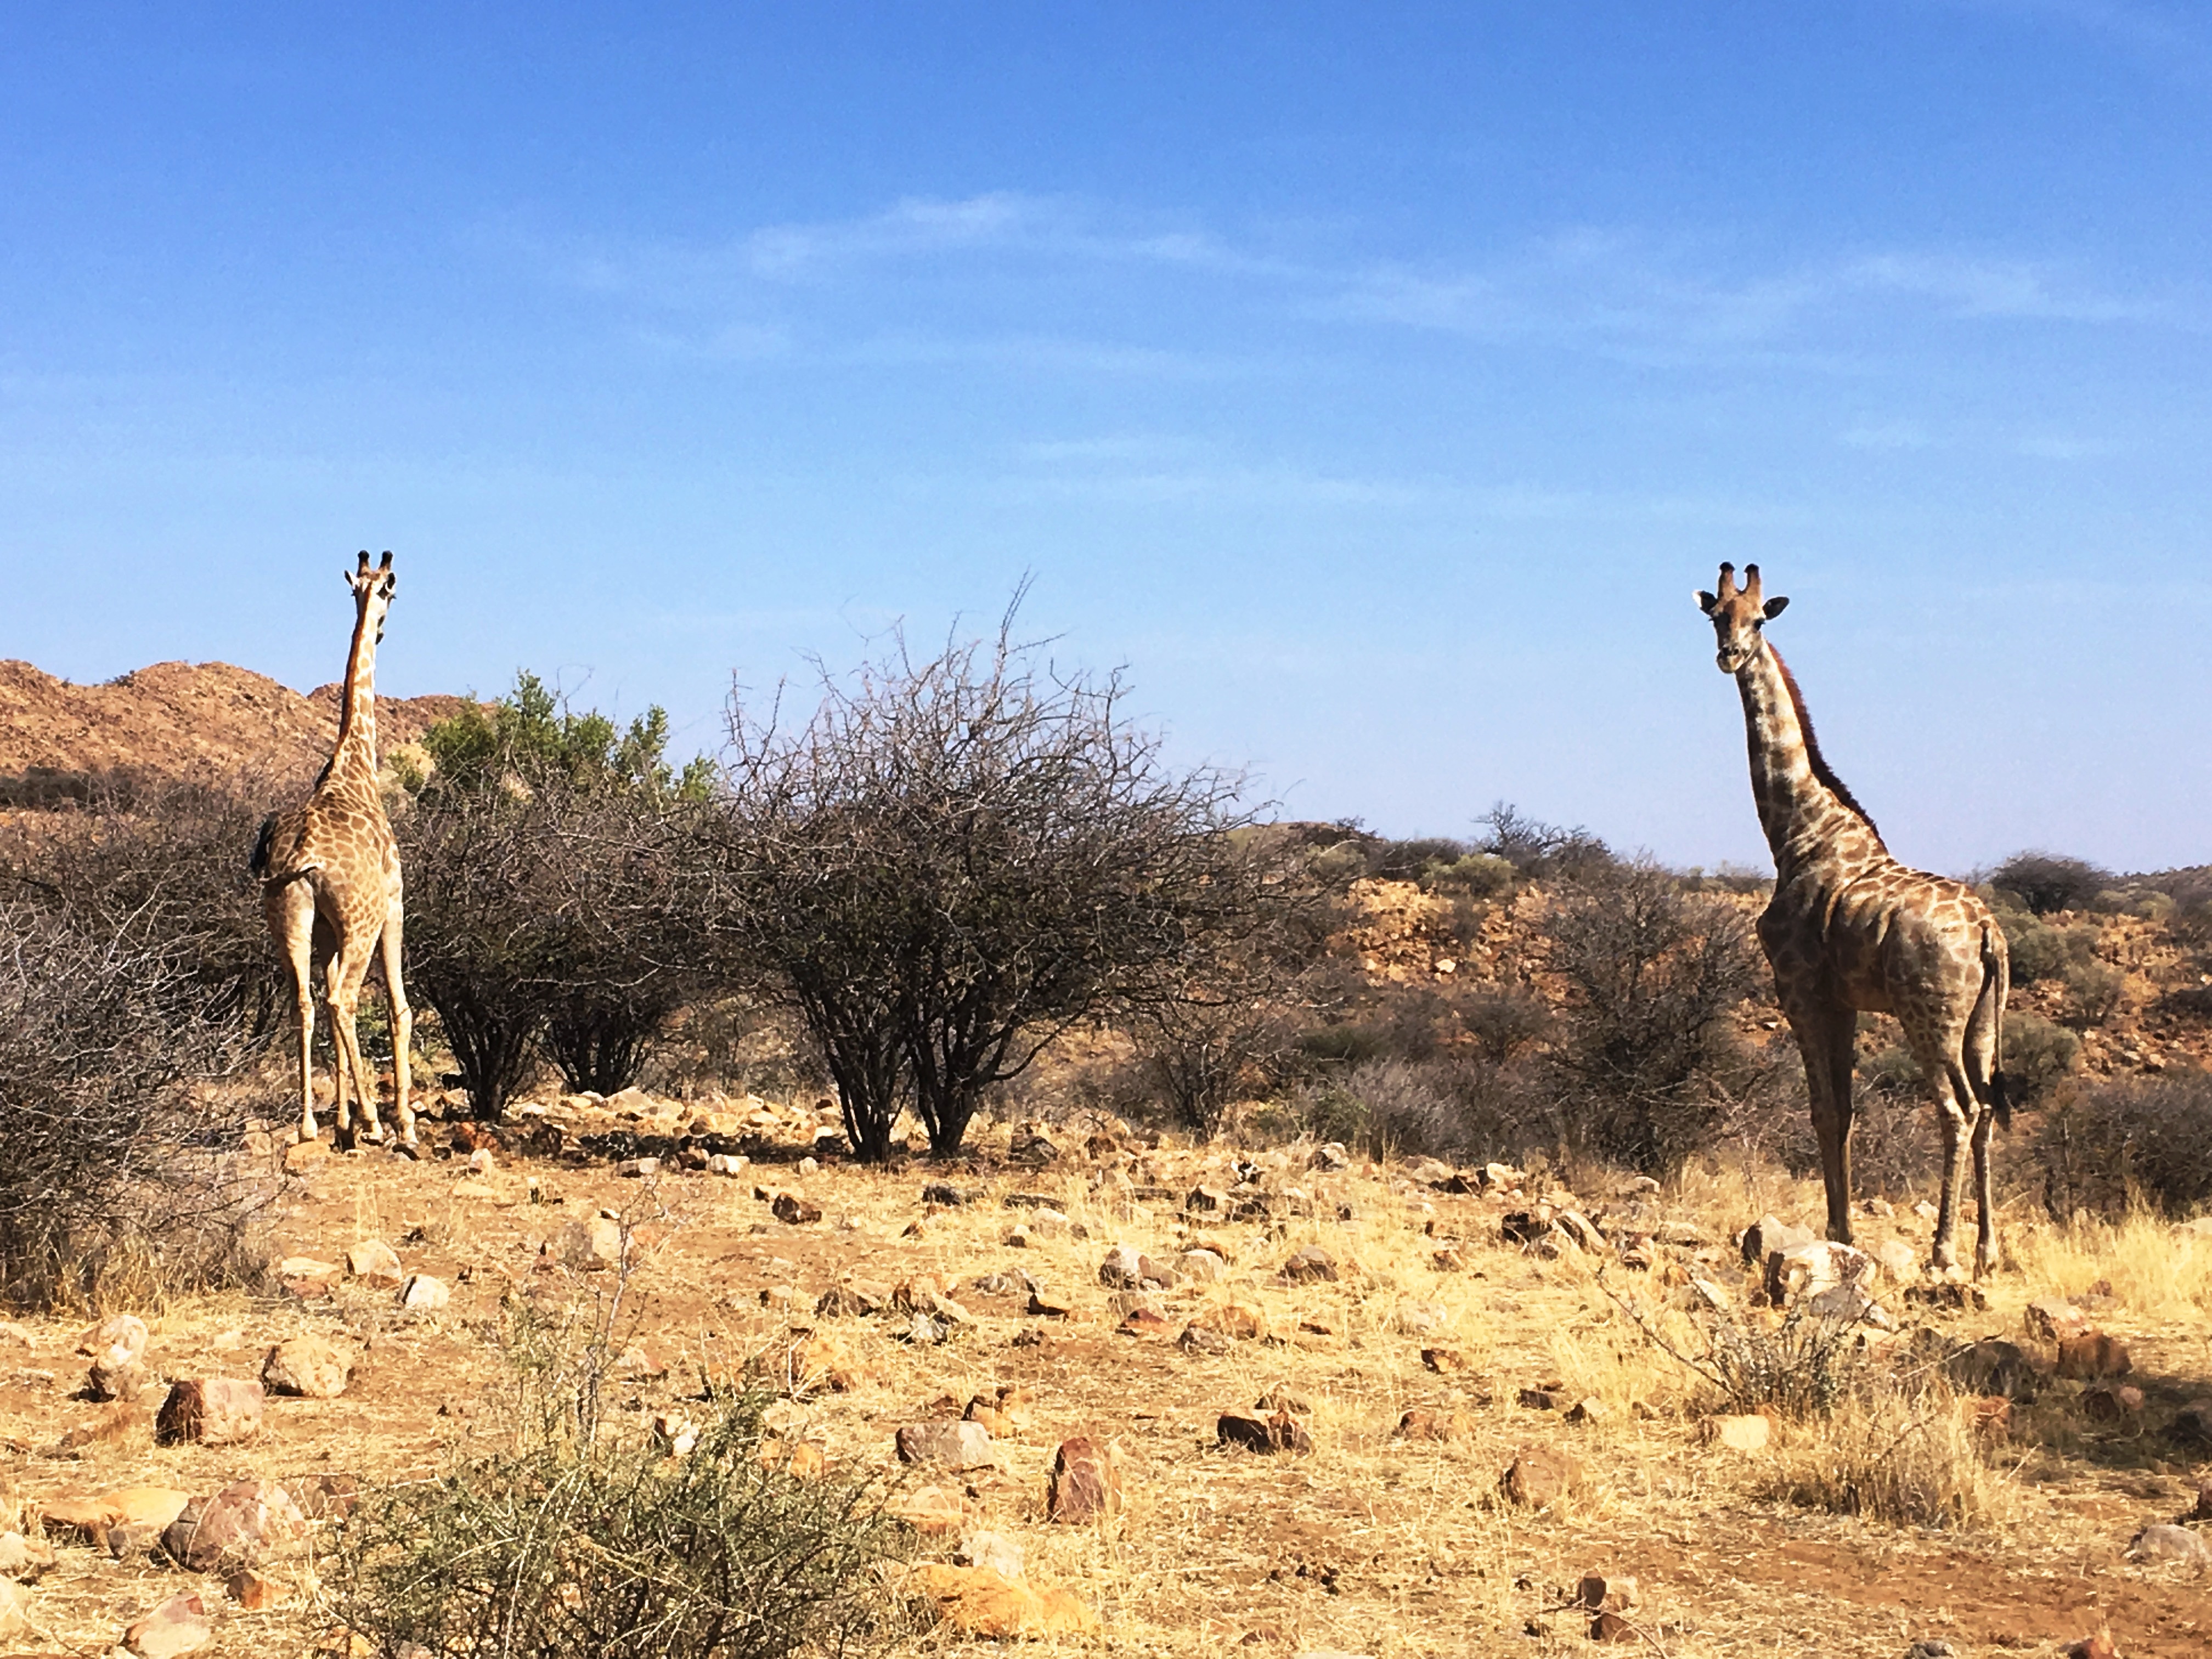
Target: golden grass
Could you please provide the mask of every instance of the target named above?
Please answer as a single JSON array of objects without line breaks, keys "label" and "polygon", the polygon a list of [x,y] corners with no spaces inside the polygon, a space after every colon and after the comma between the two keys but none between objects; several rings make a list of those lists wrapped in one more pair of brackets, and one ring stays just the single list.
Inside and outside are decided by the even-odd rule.
[{"label": "golden grass", "polygon": [[1888,1523],[1955,1532],[1989,1530],[2014,1514],[2014,1486],[1990,1468],[1952,1392],[1939,1383],[1917,1391],[1894,1387],[1850,1398],[1827,1418],[1804,1424],[1785,1437],[1771,1473],[1757,1488],[1760,1495],[1832,1513]]}]

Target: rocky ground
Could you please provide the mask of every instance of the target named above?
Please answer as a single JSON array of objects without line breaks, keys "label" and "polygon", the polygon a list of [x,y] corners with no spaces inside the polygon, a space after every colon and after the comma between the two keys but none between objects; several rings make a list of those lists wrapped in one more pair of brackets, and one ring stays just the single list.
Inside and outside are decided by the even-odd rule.
[{"label": "rocky ground", "polygon": [[[637,1096],[543,1102],[495,1137],[472,1124],[425,1122],[426,1156],[257,1145],[273,1189],[266,1293],[186,1297],[0,1328],[0,1554],[9,1647],[105,1653],[145,1615],[136,1652],[306,1653],[328,1639],[314,1562],[353,1489],[428,1475],[496,1429],[516,1384],[500,1341],[513,1308],[612,1325],[617,1422],[678,1440],[703,1379],[763,1359],[783,1393],[770,1418],[792,1468],[868,1480],[915,1528],[925,1570],[912,1584],[945,1613],[924,1644],[963,1652],[1002,1631],[1063,1647],[1171,1655],[1564,1653],[1606,1638],[1668,1656],[2001,1653],[2057,1654],[2106,1628],[2123,1656],[2201,1655],[2212,1643],[2199,1480],[2212,1473],[2212,1242],[2204,1227],[2057,1236],[2027,1212],[2007,1213],[2008,1270],[1979,1289],[1920,1279],[1929,1224],[1907,1206],[1867,1216],[1856,1257],[1789,1231],[1819,1212],[1815,1191],[1762,1170],[1559,1191],[1540,1175],[1353,1162],[1337,1149],[1155,1146],[1110,1123],[1095,1133],[985,1131],[975,1159],[872,1171],[834,1162],[828,1116],[805,1103],[669,1103]],[[1638,1320],[1692,1354],[1711,1321],[1771,1328],[1771,1299],[1858,1298],[1850,1346],[1898,1370],[1979,1342],[1931,1435],[1962,1440],[1979,1495],[1942,1529],[1792,1503],[1842,1455],[1838,1431],[1786,1416],[1719,1415],[1711,1388],[1651,1344]]]}]

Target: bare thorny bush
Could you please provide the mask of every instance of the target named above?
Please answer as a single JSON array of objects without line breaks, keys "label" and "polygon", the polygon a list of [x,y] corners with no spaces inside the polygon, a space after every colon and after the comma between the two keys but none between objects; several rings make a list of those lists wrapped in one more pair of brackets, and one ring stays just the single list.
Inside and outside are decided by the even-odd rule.
[{"label": "bare thorny bush", "polygon": [[1016,641],[1011,609],[993,640],[951,643],[919,661],[897,635],[883,658],[849,678],[822,674],[818,708],[802,725],[786,726],[777,708],[732,707],[722,829],[723,934],[805,1020],[835,1080],[854,1152],[872,1160],[888,1156],[896,1115],[910,1103],[938,1156],[955,1153],[988,1090],[1022,1076],[1047,1047],[1076,1024],[1188,1006],[1223,1006],[1242,994],[1234,945],[1267,926],[1283,894],[1280,869],[1239,848],[1234,832],[1250,821],[1238,777],[1205,768],[1177,772],[1164,764],[1160,738],[1129,718],[1121,678],[1060,672],[1039,646]]},{"label": "bare thorny bush", "polygon": [[139,1288],[176,1288],[246,1271],[245,1222],[260,1192],[237,1155],[246,1117],[212,1088],[252,1062],[271,1030],[278,994],[243,870],[256,809],[247,788],[135,784],[126,797],[96,788],[58,811],[18,815],[0,836],[0,1297],[22,1304],[94,1303],[122,1275]]}]

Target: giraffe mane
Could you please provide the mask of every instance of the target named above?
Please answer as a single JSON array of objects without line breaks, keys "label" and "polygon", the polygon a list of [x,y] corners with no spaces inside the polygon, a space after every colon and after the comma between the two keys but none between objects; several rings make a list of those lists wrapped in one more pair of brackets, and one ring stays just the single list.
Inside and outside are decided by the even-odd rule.
[{"label": "giraffe mane", "polygon": [[1816,780],[1830,790],[1845,807],[1857,815],[1880,840],[1881,835],[1871,815],[1828,764],[1822,752],[1801,690],[1787,664],[1769,642],[1768,648],[1773,654],[1798,721],[1809,767]]}]

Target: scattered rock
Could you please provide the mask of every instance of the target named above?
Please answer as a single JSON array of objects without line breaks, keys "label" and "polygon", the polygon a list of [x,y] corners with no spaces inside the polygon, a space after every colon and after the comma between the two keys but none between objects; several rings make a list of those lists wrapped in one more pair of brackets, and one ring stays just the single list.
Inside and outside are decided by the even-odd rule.
[{"label": "scattered rock", "polygon": [[1058,1523],[1083,1524],[1117,1514],[1122,1503],[1119,1469],[1109,1449],[1090,1437],[1075,1437],[1062,1443],[1056,1450],[1048,1479],[1047,1498],[1048,1520]]},{"label": "scattered rock", "polygon": [[1705,1419],[1700,1428],[1700,1437],[1705,1443],[1742,1453],[1754,1453],[1765,1449],[1771,1438],[1771,1424],[1765,1416],[1754,1413],[1717,1416]]},{"label": "scattered rock", "polygon": [[1290,1283],[1335,1282],[1340,1277],[1335,1262],[1328,1251],[1316,1243],[1299,1249],[1288,1261],[1282,1270],[1282,1277]]},{"label": "scattered rock", "polygon": [[2131,1558],[2155,1562],[2180,1564],[2201,1570],[2212,1565],[2212,1549],[2202,1534],[2185,1527],[2159,1522],[2145,1528],[2131,1540],[2128,1553]]},{"label": "scattered rock", "polygon": [[895,1434],[897,1454],[902,1462],[962,1469],[990,1466],[994,1461],[992,1436],[980,1424],[960,1419],[942,1419],[901,1426]]},{"label": "scattered rock", "polygon": [[1394,1432],[1399,1437],[1410,1440],[1433,1441],[1452,1441],[1470,1438],[1478,1431],[1479,1425],[1474,1414],[1463,1409],[1438,1410],[1417,1407],[1405,1412]]},{"label": "scattered rock", "polygon": [[1024,1553],[1019,1545],[1001,1533],[981,1528],[964,1535],[957,1552],[961,1565],[993,1571],[1009,1579],[1021,1579],[1024,1570]]},{"label": "scattered rock", "polygon": [[785,1192],[777,1194],[771,1201],[771,1212],[778,1221],[793,1225],[805,1225],[818,1223],[822,1218],[822,1212],[819,1207],[796,1194]]},{"label": "scattered rock", "polygon": [[1210,1249],[1199,1248],[1184,1251],[1178,1260],[1178,1267],[1182,1276],[1200,1284],[1218,1281],[1225,1270],[1225,1263],[1223,1258]]},{"label": "scattered rock", "polygon": [[1223,1414],[1217,1421],[1217,1440],[1221,1445],[1239,1447],[1256,1453],[1310,1455],[1314,1448],[1305,1429],[1286,1413],[1279,1412],[1265,1419],[1240,1413]]},{"label": "scattered rock", "polygon": [[262,1369],[262,1386],[270,1393],[306,1398],[332,1399],[343,1394],[349,1379],[353,1362],[350,1355],[329,1339],[307,1333],[288,1338],[270,1348]]},{"label": "scattered rock", "polygon": [[252,1612],[267,1611],[277,1605],[289,1592],[289,1587],[280,1581],[248,1568],[233,1572],[226,1581],[226,1591],[232,1601],[243,1610]]},{"label": "scattered rock", "polygon": [[1601,1231],[1590,1219],[1577,1210],[1565,1209],[1556,1218],[1555,1224],[1577,1248],[1589,1254],[1597,1254],[1604,1249],[1606,1242]]},{"label": "scattered rock", "polygon": [[1444,1346],[1424,1347],[1420,1352],[1420,1358],[1425,1368],[1439,1374],[1451,1374],[1465,1371],[1467,1364],[1464,1354],[1458,1349]]},{"label": "scattered rock", "polygon": [[1582,1424],[1601,1422],[1608,1414],[1608,1408],[1595,1396],[1588,1396],[1578,1401],[1564,1413],[1565,1420],[1572,1423]]},{"label": "scattered rock", "polygon": [[965,1523],[968,1513],[965,1503],[955,1490],[931,1485],[893,1498],[886,1505],[887,1511],[896,1519],[927,1535],[943,1535],[960,1529]]},{"label": "scattered rock", "polygon": [[1812,1230],[1784,1223],[1770,1212],[1745,1230],[1741,1238],[1742,1260],[1747,1264],[1761,1264],[1776,1252],[1818,1242],[1818,1237]]},{"label": "scattered rock", "polygon": [[58,1557],[52,1545],[43,1540],[33,1542],[15,1531],[0,1532],[0,1579],[13,1581],[33,1581],[54,1565]]},{"label": "scattered rock", "polygon": [[281,1258],[273,1273],[285,1292],[304,1301],[326,1296],[343,1275],[343,1270],[337,1264],[303,1255]]},{"label": "scattered rock", "polygon": [[2025,1310],[2024,1322],[2030,1334],[2053,1344],[2083,1334],[2088,1328],[2087,1316],[2083,1310],[2063,1298],[2053,1297],[2032,1301]]},{"label": "scattered rock", "polygon": [[263,1426],[264,1392],[260,1382],[237,1379],[181,1380],[174,1383],[156,1415],[155,1443],[166,1445],[193,1441],[211,1445],[241,1443],[257,1438]]},{"label": "scattered rock", "polygon": [[2079,1334],[2061,1339],[2058,1343],[2057,1374],[2066,1378],[2096,1379],[2128,1375],[2133,1365],[2125,1343],[2101,1331],[2086,1330]]},{"label": "scattered rock", "polygon": [[375,1287],[397,1289],[405,1276],[398,1254],[388,1244],[374,1239],[356,1242],[344,1252],[344,1265],[348,1275]]},{"label": "scattered rock", "polygon": [[1874,1253],[1884,1273],[1899,1285],[1911,1285],[1919,1276],[1919,1261],[1916,1250],[1901,1240],[1891,1239],[1881,1243]]},{"label": "scattered rock", "polygon": [[1820,1239],[1771,1251],[1765,1258],[1765,1285],[1770,1302],[1776,1306],[1789,1306],[1841,1287],[1866,1292],[1879,1277],[1880,1267],[1871,1256],[1854,1247]]},{"label": "scattered rock", "polygon": [[1189,1322],[1189,1328],[1205,1330],[1232,1341],[1266,1340],[1271,1330],[1264,1313],[1255,1304],[1232,1299],[1206,1310]]},{"label": "scattered rock", "polygon": [[1074,1311],[1073,1301],[1064,1294],[1048,1291],[1043,1286],[1032,1285],[1026,1307],[1027,1313],[1035,1316],[1065,1319],[1072,1317]]},{"label": "scattered rock", "polygon": [[92,1358],[88,1376],[88,1394],[97,1401],[133,1399],[149,1379],[142,1360],[148,1340],[147,1326],[137,1316],[121,1313],[81,1334],[76,1351]]},{"label": "scattered rock", "polygon": [[251,1566],[289,1546],[306,1534],[306,1519],[289,1493],[276,1481],[237,1481],[210,1497],[192,1499],[161,1534],[161,1543],[168,1558],[189,1571],[206,1572]]},{"label": "scattered rock", "polygon": [[139,1659],[173,1659],[205,1645],[213,1639],[213,1627],[202,1597],[197,1593],[173,1595],[124,1631],[122,1646]]},{"label": "scattered rock", "polygon": [[585,1221],[571,1221],[562,1228],[554,1246],[563,1263],[574,1269],[588,1272],[610,1270],[620,1267],[623,1256],[623,1230],[618,1221],[601,1215]]},{"label": "scattered rock", "polygon": [[2002,1395],[2019,1403],[2031,1403],[2035,1396],[2037,1376],[2031,1357],[2016,1344],[2000,1339],[1984,1339],[1960,1352],[1948,1361],[1947,1368],[1954,1383],[1978,1394]]},{"label": "scattered rock", "polygon": [[401,1307],[419,1311],[434,1311],[447,1307],[451,1300],[451,1291],[441,1280],[431,1275],[418,1273],[409,1276],[400,1288],[396,1299]]},{"label": "scattered rock", "polygon": [[1561,1499],[1580,1479],[1579,1464],[1565,1454],[1543,1449],[1524,1449],[1519,1452],[1500,1477],[1500,1489],[1510,1502],[1526,1507],[1544,1508]]}]

